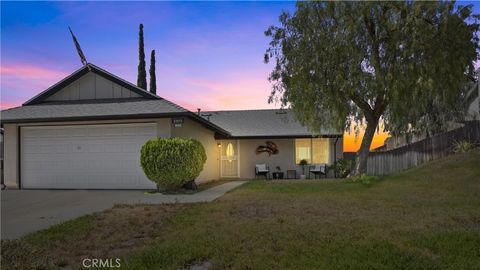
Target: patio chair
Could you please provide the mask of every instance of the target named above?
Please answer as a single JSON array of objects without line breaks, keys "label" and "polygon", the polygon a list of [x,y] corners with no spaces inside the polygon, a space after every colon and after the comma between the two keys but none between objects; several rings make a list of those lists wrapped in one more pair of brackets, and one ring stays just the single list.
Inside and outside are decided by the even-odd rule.
[{"label": "patio chair", "polygon": [[314,166],[310,167],[309,173],[312,174],[314,174],[314,178],[317,179],[317,175],[320,176],[320,175],[324,175],[326,179],[327,164],[315,164]]},{"label": "patio chair", "polygon": [[268,165],[264,164],[256,164],[255,167],[255,178],[256,180],[258,176],[263,175],[268,181],[269,175],[269,169]]}]

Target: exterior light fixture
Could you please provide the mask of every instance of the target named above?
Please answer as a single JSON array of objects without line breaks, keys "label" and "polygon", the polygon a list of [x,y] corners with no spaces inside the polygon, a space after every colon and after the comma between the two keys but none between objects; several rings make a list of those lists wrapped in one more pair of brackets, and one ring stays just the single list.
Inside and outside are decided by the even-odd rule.
[{"label": "exterior light fixture", "polygon": [[217,145],[218,148],[221,148],[222,146],[220,142],[218,142]]}]

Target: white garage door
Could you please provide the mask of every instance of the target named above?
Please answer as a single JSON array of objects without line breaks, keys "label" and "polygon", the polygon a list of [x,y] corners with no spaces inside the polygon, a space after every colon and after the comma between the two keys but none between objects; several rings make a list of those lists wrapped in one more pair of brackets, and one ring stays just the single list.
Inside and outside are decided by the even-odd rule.
[{"label": "white garage door", "polygon": [[145,177],[139,162],[141,146],[148,140],[156,136],[156,125],[152,123],[144,123],[140,124],[88,125],[60,126],[28,127],[21,127],[21,182],[23,188],[82,189],[148,189],[155,188],[154,184]]}]

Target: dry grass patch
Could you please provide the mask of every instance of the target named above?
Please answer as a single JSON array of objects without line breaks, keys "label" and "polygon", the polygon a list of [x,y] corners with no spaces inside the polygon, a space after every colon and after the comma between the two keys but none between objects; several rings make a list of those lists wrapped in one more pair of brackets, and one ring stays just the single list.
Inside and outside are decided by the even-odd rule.
[{"label": "dry grass patch", "polygon": [[167,225],[172,216],[184,210],[188,206],[180,204],[166,204],[164,205],[117,205],[113,208],[100,213],[85,216],[50,228],[46,230],[31,234],[19,240],[2,241],[2,269],[37,269],[60,268],[75,269],[81,267],[82,260],[86,258],[119,258],[133,251],[138,250],[149,244],[154,238],[160,234],[162,226]]},{"label": "dry grass patch", "polygon": [[150,194],[154,194],[158,193],[170,195],[171,194],[194,194],[211,188],[222,184],[230,182],[229,180],[214,180],[206,182],[197,185],[197,189],[193,190],[194,189],[188,189],[182,188],[184,187],[174,190],[164,190],[159,192],[156,190],[149,192]]}]

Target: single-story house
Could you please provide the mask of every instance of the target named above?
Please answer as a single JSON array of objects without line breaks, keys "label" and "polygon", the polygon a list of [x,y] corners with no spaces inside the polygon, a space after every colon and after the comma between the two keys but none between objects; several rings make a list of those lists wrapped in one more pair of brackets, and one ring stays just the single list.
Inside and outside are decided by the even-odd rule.
[{"label": "single-story house", "polygon": [[163,98],[146,91],[92,64],[88,64],[26,102],[22,106],[1,111],[1,124],[4,129],[4,182],[8,188],[39,189],[150,189],[156,187],[145,176],[139,164],[139,150],[148,139],[155,137],[176,137],[193,138],[200,141],[206,149],[207,157],[204,169],[196,180],[200,182],[225,178],[251,179],[255,177],[255,164],[267,164],[273,173],[278,165],[281,171],[296,170],[299,174],[301,170],[298,164],[301,159],[306,159],[311,163],[332,163],[343,155],[342,132],[327,130],[315,135],[297,121],[289,110],[259,110],[192,112]]}]

